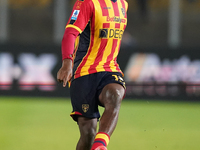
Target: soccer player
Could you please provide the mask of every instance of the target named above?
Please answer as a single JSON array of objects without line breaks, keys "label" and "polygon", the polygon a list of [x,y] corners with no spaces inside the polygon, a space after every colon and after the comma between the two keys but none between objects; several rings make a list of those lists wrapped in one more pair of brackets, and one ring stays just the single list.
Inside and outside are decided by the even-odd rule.
[{"label": "soccer player", "polygon": [[[122,36],[127,23],[127,13],[128,5],[125,0],[77,0],[73,8],[73,10],[66,27],[62,42],[62,66],[57,74],[57,80],[63,83],[64,88],[69,80],[70,84],[70,93],[73,110],[70,115],[78,124],[80,132],[80,138],[76,147],[76,150],[107,150],[108,143],[117,123],[120,106],[125,93],[125,83],[123,79],[123,74],[117,62],[117,57],[119,52]],[[99,112],[98,107],[99,105],[105,108],[101,118]],[[97,124],[99,120],[99,129],[97,133]]]}]

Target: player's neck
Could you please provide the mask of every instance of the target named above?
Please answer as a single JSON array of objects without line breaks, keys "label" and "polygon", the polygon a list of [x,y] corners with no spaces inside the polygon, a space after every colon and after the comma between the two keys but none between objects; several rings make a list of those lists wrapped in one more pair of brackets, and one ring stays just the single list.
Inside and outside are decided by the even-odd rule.
[{"label": "player's neck", "polygon": [[118,0],[112,0],[110,1],[116,2]]}]

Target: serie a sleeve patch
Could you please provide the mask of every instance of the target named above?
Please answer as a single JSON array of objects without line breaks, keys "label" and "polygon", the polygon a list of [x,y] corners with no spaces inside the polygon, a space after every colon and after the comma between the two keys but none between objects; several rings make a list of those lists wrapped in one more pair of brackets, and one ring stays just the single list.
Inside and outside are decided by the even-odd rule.
[{"label": "serie a sleeve patch", "polygon": [[79,14],[80,10],[74,10],[72,15],[71,20],[77,20],[77,18]]}]

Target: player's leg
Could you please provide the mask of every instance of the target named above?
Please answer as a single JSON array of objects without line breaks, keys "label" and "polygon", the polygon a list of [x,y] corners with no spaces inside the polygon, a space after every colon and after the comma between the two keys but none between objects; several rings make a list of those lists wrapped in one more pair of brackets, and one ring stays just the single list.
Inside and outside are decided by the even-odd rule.
[{"label": "player's leg", "polygon": [[78,117],[78,124],[80,132],[80,138],[77,145],[76,150],[90,150],[92,146],[96,133],[97,122],[97,118],[91,119],[83,117],[79,116],[81,117]]},{"label": "player's leg", "polygon": [[118,118],[121,102],[124,96],[125,92],[125,90],[122,85],[121,85],[117,83],[109,83],[111,84],[107,84],[103,89],[100,95],[99,94],[99,99],[102,105],[103,104],[105,107],[105,109],[103,114],[100,120],[99,125],[99,131],[96,136],[92,149],[93,150],[99,146],[103,145],[102,144],[106,147],[115,128],[118,120]]},{"label": "player's leg", "polygon": [[98,79],[97,74],[93,74],[89,75],[83,76],[73,80],[72,81],[70,89],[71,102],[73,109],[72,113],[70,114],[75,121],[77,121],[79,127],[80,133],[80,138],[76,148],[76,150],[90,150],[93,143],[96,132],[97,124],[97,120],[100,116],[98,108],[98,102],[97,97],[98,97],[96,89],[100,81],[96,80]]},{"label": "player's leg", "polygon": [[105,107],[105,109],[100,121],[99,133],[100,132],[106,132],[110,137],[113,132],[117,123],[119,111],[120,110],[121,102],[123,98],[125,93],[125,89],[122,86],[122,85],[115,83],[111,83],[107,85],[106,85],[103,89],[100,95],[100,101]]}]

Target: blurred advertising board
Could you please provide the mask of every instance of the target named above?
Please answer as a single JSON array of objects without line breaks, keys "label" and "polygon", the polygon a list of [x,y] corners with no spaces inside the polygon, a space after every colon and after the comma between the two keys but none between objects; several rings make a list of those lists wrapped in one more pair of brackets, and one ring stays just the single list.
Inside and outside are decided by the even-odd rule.
[{"label": "blurred advertising board", "polygon": [[[198,48],[183,48],[174,50],[166,48],[126,48],[122,47],[118,59],[120,66],[125,75],[126,87],[126,97],[129,98],[165,99],[182,100],[200,100],[200,52]],[[63,88],[61,84],[56,81],[57,72],[61,65],[61,50],[60,46],[53,45],[27,45],[5,44],[0,46],[0,95],[27,96],[69,96],[69,87]]]},{"label": "blurred advertising board", "polygon": [[[160,98],[177,99],[200,100],[200,59],[198,54],[198,50],[194,49],[166,50],[162,51],[162,49],[156,49],[152,50],[145,50],[132,53],[129,58],[127,62],[126,66],[124,70],[126,83],[127,83],[127,97],[134,97],[141,98],[139,97],[152,98]],[[165,55],[166,51],[169,53]]]},{"label": "blurred advertising board", "polygon": [[56,80],[56,74],[58,70],[61,65],[61,54],[60,56],[61,51],[59,46],[51,45],[35,45],[31,46],[31,45],[26,46],[11,44],[13,45],[6,45],[0,46],[0,95],[17,95],[24,96],[22,95],[31,96],[68,96],[68,88],[62,88],[61,84],[58,84]]}]

